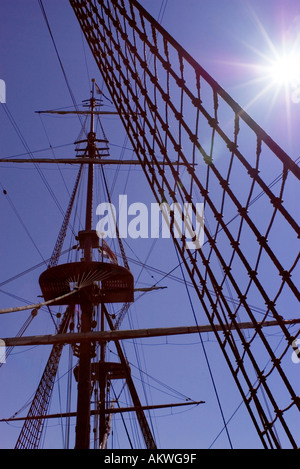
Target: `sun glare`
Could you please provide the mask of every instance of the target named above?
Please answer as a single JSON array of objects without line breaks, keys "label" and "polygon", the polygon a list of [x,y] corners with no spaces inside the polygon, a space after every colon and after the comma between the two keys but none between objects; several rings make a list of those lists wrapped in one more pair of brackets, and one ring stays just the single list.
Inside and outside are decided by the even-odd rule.
[{"label": "sun glare", "polygon": [[[242,34],[239,40],[249,51],[255,62],[248,62],[243,59],[241,62],[228,61],[222,61],[234,67],[239,72],[246,71],[248,79],[243,80],[236,88],[245,89],[243,108],[248,112],[254,105],[261,106],[263,118],[266,122],[269,119],[274,119],[273,111],[276,105],[280,105],[280,111],[279,115],[281,120],[284,118],[285,128],[287,132],[287,138],[292,142],[292,116],[295,104],[300,104],[300,15],[295,18],[289,26],[285,27],[282,20],[282,28],[275,31],[274,38],[270,37],[262,22],[252,8],[248,6],[249,12],[255,21],[259,35],[252,36],[248,42]],[[252,45],[252,39],[260,36],[259,46]]]},{"label": "sun glare", "polygon": [[300,54],[292,53],[291,54],[282,56],[277,58],[270,67],[270,75],[275,84],[281,85],[285,85],[296,86],[300,81]]}]

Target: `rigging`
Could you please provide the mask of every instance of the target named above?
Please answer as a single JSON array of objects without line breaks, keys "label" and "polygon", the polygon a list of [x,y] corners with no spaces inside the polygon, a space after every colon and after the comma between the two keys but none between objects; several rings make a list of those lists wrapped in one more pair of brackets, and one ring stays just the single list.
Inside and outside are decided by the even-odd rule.
[{"label": "rigging", "polygon": [[[105,164],[137,164],[142,168],[156,201],[195,203],[200,199],[204,201],[206,213],[205,242],[203,249],[186,250],[183,241],[173,237],[180,269],[197,326],[193,331],[200,334],[200,328],[213,333],[264,448],[281,447],[280,435],[284,434],[291,447],[298,447],[289,418],[300,408],[293,377],[285,365],[295,339],[289,326],[300,322],[288,315],[284,305],[300,300],[295,278],[299,255],[285,259],[274,240],[278,221],[284,226],[287,242],[293,242],[300,231],[293,210],[285,200],[291,178],[299,181],[299,167],[232,99],[135,0],[95,1],[70,0],[71,4],[138,159],[134,162],[110,160],[98,151],[94,125],[96,106],[93,89],[89,103],[90,129],[82,143],[86,143],[80,157],[61,159],[59,163],[82,164],[88,171],[85,226],[78,232],[76,254],[81,253],[81,260],[57,265],[77,190],[78,176],[49,267],[39,278],[45,302],[67,305],[77,318],[78,332],[60,332],[50,337],[20,338],[11,344],[37,340],[54,343],[53,354],[57,342],[72,342],[74,353],[79,359],[79,367],[73,370],[79,387],[76,447],[89,447],[90,415],[99,415],[97,443],[102,448],[106,447],[110,423],[107,417],[115,411],[105,403],[111,379],[126,379],[146,447],[156,448],[153,431],[144,412],[148,406],[142,405],[134,385],[127,360],[119,341],[128,337],[147,337],[151,334],[178,334],[179,330],[121,331],[118,327],[133,298],[133,278],[128,268],[128,260],[121,243],[120,248],[123,265],[94,260],[93,253],[101,257],[101,247],[92,227],[94,168],[100,168],[107,196],[110,192],[103,170]],[[50,371],[48,362],[41,383],[46,382],[50,392],[44,399],[40,387],[32,405],[40,400],[39,411],[28,417],[21,438],[22,446],[39,444],[41,431],[36,422],[45,420],[56,368]],[[281,176],[270,184],[263,157],[267,153],[282,167]],[[120,363],[108,362],[106,343],[109,339],[114,341]],[[280,332],[281,347],[273,346],[266,331],[270,325]],[[262,193],[267,203],[262,217],[254,211],[252,206]],[[123,304],[120,315],[109,314],[106,303],[119,302]],[[251,133],[254,145],[251,150],[242,143],[244,129]],[[91,391],[94,384],[97,389],[96,409],[91,409]],[[215,157],[216,145],[222,148],[222,162]],[[11,158],[3,161],[25,163],[26,159]],[[52,38],[52,34],[41,0],[40,5]],[[245,184],[240,188],[238,176],[242,173]],[[197,309],[192,305],[191,290],[197,301]],[[198,326],[204,316],[208,326]],[[223,415],[223,427],[227,430],[228,422]],[[80,311],[73,311],[74,304],[81,306]],[[223,120],[232,124],[229,131]],[[37,164],[37,159],[29,158],[31,163]],[[187,282],[183,267],[190,278]],[[249,329],[249,335],[244,334],[245,328]],[[65,78],[64,68],[57,52]],[[183,328],[180,333],[190,332]],[[97,356],[91,361],[93,352]]]}]

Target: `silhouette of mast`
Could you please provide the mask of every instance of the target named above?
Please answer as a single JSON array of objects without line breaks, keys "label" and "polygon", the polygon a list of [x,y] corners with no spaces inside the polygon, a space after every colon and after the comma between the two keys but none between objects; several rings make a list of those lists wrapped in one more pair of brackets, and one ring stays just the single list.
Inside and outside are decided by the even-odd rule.
[{"label": "silhouette of mast", "polygon": [[[91,342],[81,342],[79,348],[79,362],[78,385],[77,413],[76,430],[76,436],[75,449],[85,449],[89,448],[90,429],[90,409],[91,387],[91,363],[92,347]],[[91,236],[92,224],[93,194],[93,186],[94,168],[93,164],[88,164],[88,171],[85,230],[86,234],[83,247],[84,257],[84,262],[92,262],[92,234]],[[88,291],[81,304],[81,332],[87,332],[91,331],[91,324],[93,313],[93,304]],[[95,144],[94,121],[94,116],[93,112],[95,108],[94,87],[93,82],[92,93],[90,100],[90,131],[87,137],[87,157],[91,158],[95,157]]]}]

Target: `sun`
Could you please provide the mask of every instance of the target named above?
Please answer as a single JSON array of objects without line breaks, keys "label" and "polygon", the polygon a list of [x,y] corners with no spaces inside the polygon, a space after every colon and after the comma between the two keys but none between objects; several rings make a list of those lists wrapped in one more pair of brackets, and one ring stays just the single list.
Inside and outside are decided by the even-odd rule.
[{"label": "sun", "polygon": [[252,99],[246,105],[247,109],[254,104],[263,100],[269,100],[270,111],[276,100],[284,96],[286,103],[287,114],[290,114],[290,103],[300,103],[300,16],[294,19],[290,25],[286,25],[283,17],[281,18],[282,22],[282,26],[276,30],[273,39],[268,33],[262,22],[252,7],[248,5],[248,11],[254,22],[257,32],[261,38],[259,47],[253,45],[242,37],[238,39],[255,57],[255,62],[230,62],[232,65],[239,66],[240,70],[243,68],[248,71],[249,79],[239,86],[248,87],[255,86],[255,92]]},{"label": "sun", "polygon": [[273,81],[274,84],[295,87],[300,84],[300,53],[292,52],[288,54],[283,54],[277,57],[272,62],[269,68],[270,77]]},{"label": "sun", "polygon": [[[269,35],[261,20],[251,6],[247,4],[247,11],[252,18],[255,26],[255,34],[247,38],[242,34],[235,39],[246,48],[242,61],[225,60],[219,62],[231,67],[231,71],[235,70],[237,77],[244,75],[243,79],[233,87],[240,92],[244,91],[242,106],[246,112],[258,113],[259,119],[264,122],[268,122],[280,119],[285,130],[286,138],[290,144],[293,140],[293,116],[296,111],[295,105],[300,105],[300,15],[290,25],[286,25],[283,16],[281,20],[281,26],[273,29],[273,36]],[[244,59],[248,56],[247,50],[249,54],[249,61]],[[273,114],[276,108],[278,113]]]}]

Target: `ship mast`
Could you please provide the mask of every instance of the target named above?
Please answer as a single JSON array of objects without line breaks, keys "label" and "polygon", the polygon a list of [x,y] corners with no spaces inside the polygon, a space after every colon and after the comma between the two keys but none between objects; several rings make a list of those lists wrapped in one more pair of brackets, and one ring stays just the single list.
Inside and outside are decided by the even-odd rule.
[{"label": "ship mast", "polygon": [[[89,448],[90,429],[90,409],[91,387],[91,366],[92,344],[88,342],[81,342],[79,350],[78,396],[77,403],[76,440],[75,445],[75,449],[85,449]],[[88,168],[87,199],[86,200],[86,215],[84,245],[84,262],[92,262],[92,223],[94,172],[94,165],[89,163]],[[90,101],[90,131],[87,137],[87,158],[95,158],[95,153],[94,113],[96,102],[94,96],[94,80],[92,90]],[[82,332],[87,332],[91,331],[91,324],[94,307],[89,294],[85,294],[84,300],[81,304],[81,328]]]},{"label": "ship mast", "polygon": [[[108,142],[96,138],[94,123],[97,101],[94,96],[95,84],[94,79],[90,98],[87,102],[89,109],[86,113],[90,115],[90,128],[86,139],[76,143],[86,143],[83,156],[78,157],[88,165],[88,172],[85,219],[85,229],[78,233],[79,246],[83,254],[80,262],[73,262],[51,267],[41,274],[39,281],[45,300],[53,300],[55,304],[79,305],[81,310],[80,333],[90,333],[95,326],[94,315],[95,306],[100,306],[101,310],[100,327],[101,332],[105,332],[106,322],[110,329],[114,330],[114,325],[111,321],[106,308],[106,303],[130,303],[134,301],[134,286],[133,277],[127,265],[124,267],[114,262],[98,262],[93,260],[93,249],[99,250],[99,238],[96,231],[92,229],[93,217],[94,161],[98,159],[100,163],[108,148],[97,148],[96,142]],[[110,410],[106,408],[106,387],[109,379],[125,379],[130,392],[133,403],[147,448],[157,448],[132,379],[130,371],[118,340],[115,341],[120,363],[105,362],[106,341],[100,342],[100,360],[98,363],[90,361],[94,355],[94,344],[90,341],[81,341],[79,347],[79,362],[76,372],[76,378],[78,382],[75,449],[89,449],[89,443],[91,431],[90,421],[91,413],[91,405],[92,381],[98,381],[100,390],[99,411],[99,448],[106,448],[107,434],[107,421],[106,417]],[[66,300],[62,297],[71,294]],[[76,287],[72,293],[72,289],[75,283]]]},{"label": "ship mast", "polygon": [[[106,389],[108,378],[112,376],[126,380],[130,392],[145,441],[148,448],[156,448],[156,446],[137,393],[131,377],[130,371],[118,340],[115,341],[120,363],[105,362],[106,342],[102,341],[100,345],[100,362],[91,364],[91,358],[93,354],[93,344],[89,341],[80,342],[79,353],[77,414],[75,449],[89,449],[91,408],[90,404],[92,389],[92,377],[99,382],[100,393],[99,408],[99,449],[105,449],[108,435],[107,428]],[[100,324],[101,332],[105,332],[105,325],[108,320],[110,330],[114,328],[104,303],[127,302],[133,301],[133,278],[128,269],[116,265],[93,262],[93,248],[99,247],[99,240],[97,234],[92,228],[93,216],[94,163],[88,163],[88,170],[87,195],[86,202],[86,216],[85,231],[79,232],[79,237],[84,256],[82,260],[88,269],[97,264],[101,264],[100,268],[107,276],[107,269],[111,267],[112,284],[109,284],[109,280],[102,281],[100,287],[93,283],[80,294],[81,320],[81,332],[91,332],[94,307],[100,304],[101,312]],[[91,161],[100,156],[96,144],[96,134],[94,128],[94,123],[96,100],[94,96],[95,83],[93,79],[91,97],[89,101],[90,131],[87,137],[87,145],[84,157]]]}]

